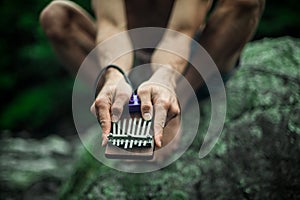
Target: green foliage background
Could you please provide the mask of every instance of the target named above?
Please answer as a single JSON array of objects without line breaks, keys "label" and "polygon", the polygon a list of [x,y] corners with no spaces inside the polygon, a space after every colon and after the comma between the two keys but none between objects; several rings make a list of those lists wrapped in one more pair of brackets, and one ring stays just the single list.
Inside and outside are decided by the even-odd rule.
[{"label": "green foliage background", "polygon": [[[68,74],[57,60],[39,24],[39,14],[44,7],[51,1],[47,0],[38,0],[16,1],[2,0],[0,8],[1,35],[0,44],[0,89],[1,93],[0,116],[0,130],[10,129],[17,135],[22,130],[30,131],[30,136],[40,137],[54,132],[59,133],[59,127],[72,127],[71,108],[71,96],[73,79]],[[256,35],[255,39],[266,37],[275,37],[285,35],[290,35],[295,37],[299,37],[300,29],[300,19],[299,15],[300,5],[296,0],[290,0],[284,2],[277,0],[267,2],[266,9]],[[76,0],[77,3],[86,9],[91,12],[90,1]],[[67,134],[63,130],[61,134]]]},{"label": "green foliage background", "polygon": [[[7,129],[15,131],[25,130],[33,133],[40,132],[47,134],[57,124],[70,119],[71,107],[70,109],[71,102],[72,78],[65,71],[56,58],[39,24],[39,14],[42,10],[50,1],[46,0],[12,1],[6,0],[1,2],[0,13],[1,28],[0,53],[0,88],[1,92],[0,117],[0,129]],[[85,1],[76,1],[81,5],[90,10],[89,2]]]}]

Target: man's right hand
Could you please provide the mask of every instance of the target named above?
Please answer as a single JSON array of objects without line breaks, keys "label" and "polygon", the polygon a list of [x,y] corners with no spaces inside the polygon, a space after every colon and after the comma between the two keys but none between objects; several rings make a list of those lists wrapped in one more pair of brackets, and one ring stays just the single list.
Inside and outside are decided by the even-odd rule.
[{"label": "man's right hand", "polygon": [[107,80],[98,94],[94,102],[91,107],[91,112],[94,113],[98,120],[102,129],[102,146],[106,145],[108,140],[107,136],[110,132],[111,128],[111,122],[117,122],[121,116],[123,111],[123,107],[127,104],[131,96],[132,92],[131,86],[127,83],[122,75],[118,72],[110,75],[106,80]]}]

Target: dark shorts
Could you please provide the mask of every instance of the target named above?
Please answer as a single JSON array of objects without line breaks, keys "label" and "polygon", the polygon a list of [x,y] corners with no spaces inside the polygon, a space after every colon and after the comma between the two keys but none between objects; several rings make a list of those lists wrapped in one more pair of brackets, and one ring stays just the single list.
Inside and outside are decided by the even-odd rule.
[{"label": "dark shorts", "polygon": [[[209,92],[206,84],[205,84],[199,88],[196,92],[196,93],[198,100],[203,100],[207,98],[208,96],[209,98]],[[222,79],[224,83],[225,85],[227,81],[231,78],[237,68],[238,68],[239,64],[239,60],[234,67],[230,72],[225,73],[221,73],[221,74]]]},{"label": "dark shorts", "polygon": [[[205,84],[199,88],[195,91],[197,96],[198,100],[203,100],[209,97],[209,92],[206,84]],[[239,66],[240,62],[240,59],[238,59],[235,65],[235,66],[232,67],[231,71],[224,73],[221,72],[221,76],[224,83],[225,84],[232,76],[236,70]],[[201,32],[197,32],[193,39],[197,41],[199,41],[201,34]],[[195,47],[194,48],[191,44],[191,56],[193,56],[194,49]]]}]

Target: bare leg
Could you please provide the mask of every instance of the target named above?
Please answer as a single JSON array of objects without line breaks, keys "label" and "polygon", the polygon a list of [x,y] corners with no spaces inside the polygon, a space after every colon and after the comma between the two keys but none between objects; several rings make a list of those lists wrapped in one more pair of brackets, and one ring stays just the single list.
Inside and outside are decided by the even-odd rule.
[{"label": "bare leg", "polygon": [[[201,35],[199,42],[206,50],[210,55],[216,64],[220,72],[229,72],[233,68],[239,57],[244,46],[252,37],[256,30],[259,20],[264,8],[265,0],[219,0],[219,1],[214,11],[211,15]],[[186,75],[187,79],[189,80],[194,89],[198,88],[204,83],[201,77],[191,66]]]},{"label": "bare leg", "polygon": [[90,16],[80,7],[74,3],[70,1],[62,0],[58,0],[50,3],[42,12],[40,16],[40,21],[43,28],[52,45],[54,50],[58,57],[68,70],[74,73],[76,72],[87,55],[95,46],[96,30],[95,24]]}]

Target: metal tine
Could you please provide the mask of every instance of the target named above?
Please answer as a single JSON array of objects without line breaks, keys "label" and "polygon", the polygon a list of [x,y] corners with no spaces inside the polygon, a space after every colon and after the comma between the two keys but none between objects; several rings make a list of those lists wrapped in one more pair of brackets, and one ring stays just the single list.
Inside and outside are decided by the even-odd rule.
[{"label": "metal tine", "polygon": [[141,135],[144,135],[145,129],[147,125],[146,126],[147,122],[148,121],[144,121],[142,127]]},{"label": "metal tine", "polygon": [[122,134],[123,135],[125,135],[125,132],[127,120],[126,117],[123,121]]},{"label": "metal tine", "polygon": [[[119,146],[122,145],[124,149],[131,148],[136,145],[137,146],[141,147],[142,146],[146,146],[148,142],[147,140],[140,139],[142,138],[150,135],[152,121],[146,121],[141,118],[135,117],[134,118],[124,119],[117,122],[113,122],[112,125],[112,133],[116,138],[112,140],[113,145]],[[126,139],[119,136],[124,136],[126,135],[130,135],[135,138],[130,139]],[[141,137],[139,140],[139,136]]]},{"label": "metal tine", "polygon": [[117,134],[118,135],[120,135],[121,127],[121,123],[122,122],[118,121]]},{"label": "metal tine", "polygon": [[129,148],[132,148],[133,146],[133,140],[130,140],[130,143]]},{"label": "metal tine", "polygon": [[142,144],[142,140],[139,140],[138,146],[140,147]]},{"label": "metal tine", "polygon": [[113,135],[116,134],[116,124],[117,123],[113,122],[113,129],[112,133]]},{"label": "metal tine", "polygon": [[150,130],[152,122],[153,121],[150,121],[147,126],[147,129],[145,135],[150,135]]},{"label": "metal tine", "polygon": [[127,136],[129,132],[129,134],[130,134],[132,122],[132,118],[129,118],[128,127],[127,132]]},{"label": "metal tine", "polygon": [[142,120],[142,118],[140,118],[138,124],[137,130],[135,134],[136,135],[140,135],[140,131]]},{"label": "metal tine", "polygon": [[136,123],[137,118],[134,118],[133,122],[133,126],[132,130],[131,135],[135,135]]}]

